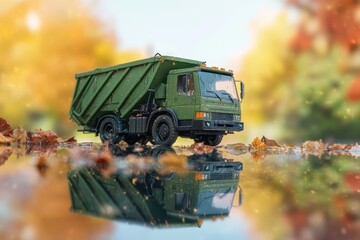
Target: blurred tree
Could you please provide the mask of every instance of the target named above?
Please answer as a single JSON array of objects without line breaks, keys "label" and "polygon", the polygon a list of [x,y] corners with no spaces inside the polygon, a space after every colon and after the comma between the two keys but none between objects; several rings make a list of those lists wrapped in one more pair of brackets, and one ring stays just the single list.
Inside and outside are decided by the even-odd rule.
[{"label": "blurred tree", "polygon": [[[308,34],[313,35],[321,33],[325,34],[329,42],[341,44],[346,50],[351,51],[358,47],[360,44],[360,3],[356,0],[286,0],[291,6],[295,6],[303,16],[302,20],[299,25],[300,29],[307,25]],[[297,36],[298,38],[305,37],[306,33],[302,31],[298,31]]]},{"label": "blurred tree", "polygon": [[294,84],[290,85],[282,103],[283,114],[279,114],[278,121],[282,123],[287,131],[283,134],[289,139],[296,139],[300,141],[308,139],[320,139],[320,138],[345,140],[350,139],[357,139],[360,134],[360,125],[358,120],[360,116],[360,109],[359,105],[345,100],[347,89],[351,80],[351,75],[339,71],[337,63],[341,56],[340,49],[336,48],[324,55],[320,55],[313,53],[304,53],[298,57],[297,64],[297,73],[294,79]]},{"label": "blurred tree", "polygon": [[291,27],[285,14],[280,14],[275,21],[262,29],[259,33],[258,39],[253,49],[246,55],[242,65],[240,77],[246,83],[246,102],[243,106],[244,117],[244,121],[253,123],[262,123],[267,120],[272,119],[276,116],[278,109],[279,103],[282,99],[282,96],[286,90],[287,84],[285,84],[290,78],[293,72],[293,58],[290,51],[287,47],[291,34]]},{"label": "blurred tree", "polygon": [[360,23],[360,2],[351,0],[330,0],[326,1],[318,0],[313,1],[301,0],[289,0],[288,2],[299,10],[300,16],[297,32],[291,40],[289,45],[296,57],[296,70],[294,76],[294,84],[289,86],[289,91],[283,102],[283,115],[280,115],[287,130],[285,134],[287,138],[300,140],[326,138],[348,141],[346,140],[357,139],[360,134],[360,124],[358,120],[360,115],[358,80],[360,73]]},{"label": "blurred tree", "polygon": [[115,36],[92,14],[87,6],[80,1],[65,0],[56,2],[43,0],[23,1],[10,1],[0,0],[0,20],[1,24],[0,37],[0,116],[5,117],[12,124],[26,125],[26,119],[30,116],[45,113],[58,121],[58,132],[68,134],[76,127],[69,121],[68,113],[75,83],[74,74],[77,72],[128,61],[141,57],[141,53],[120,51],[116,48],[117,42]]},{"label": "blurred tree", "polygon": [[247,85],[247,98],[243,106],[244,114],[244,120],[252,124],[259,123],[270,125],[274,128],[282,129],[278,134],[289,140],[299,141],[323,138],[346,141],[357,140],[360,135],[360,103],[360,91],[358,87],[360,83],[360,2],[351,0],[314,0],[288,0],[286,1],[298,11],[296,23],[291,25],[284,15],[279,16],[272,24],[260,31],[256,45],[246,57],[242,65],[241,79],[244,79]]}]

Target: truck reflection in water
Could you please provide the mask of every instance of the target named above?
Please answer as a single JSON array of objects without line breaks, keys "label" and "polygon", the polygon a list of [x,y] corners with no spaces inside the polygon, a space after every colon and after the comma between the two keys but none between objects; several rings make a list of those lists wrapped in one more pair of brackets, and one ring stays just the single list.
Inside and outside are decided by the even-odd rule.
[{"label": "truck reflection in water", "polygon": [[[187,157],[187,166],[185,171],[172,171],[165,174],[154,167],[150,168],[145,171],[127,171],[118,168],[110,177],[104,177],[95,166],[87,166],[69,171],[68,176],[72,206],[70,211],[116,220],[122,220],[139,224],[143,224],[154,227],[201,226],[203,219],[227,216],[231,210],[239,182],[239,176],[243,163],[225,159],[215,150],[213,153],[199,156],[195,155]],[[165,156],[169,152],[175,156],[174,152],[171,148],[167,149],[163,147],[152,149],[146,149],[140,153],[129,150],[124,151],[117,147],[111,149],[113,154],[123,157],[129,154],[147,156],[156,161],[159,155]],[[120,158],[116,161],[124,161],[124,158]]]}]

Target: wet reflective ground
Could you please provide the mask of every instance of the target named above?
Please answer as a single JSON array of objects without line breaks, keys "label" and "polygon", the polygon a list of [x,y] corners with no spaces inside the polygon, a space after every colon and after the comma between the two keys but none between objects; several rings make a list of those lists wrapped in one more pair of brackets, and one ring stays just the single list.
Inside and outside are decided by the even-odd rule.
[{"label": "wet reflective ground", "polygon": [[360,159],[357,154],[331,155],[326,153],[309,155],[296,151],[284,153],[256,152],[242,152],[227,148],[220,148],[216,151],[195,154],[187,148],[121,147],[107,147],[95,145],[48,148],[23,146],[19,147],[0,146],[0,239],[204,239],[360,239]]}]

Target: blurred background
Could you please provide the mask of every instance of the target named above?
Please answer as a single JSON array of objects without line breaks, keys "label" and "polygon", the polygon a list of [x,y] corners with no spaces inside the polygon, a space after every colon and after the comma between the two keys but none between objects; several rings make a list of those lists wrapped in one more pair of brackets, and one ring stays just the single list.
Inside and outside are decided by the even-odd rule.
[{"label": "blurred background", "polygon": [[[299,142],[311,139],[322,139],[329,142],[337,141],[348,142],[359,140],[360,133],[360,0],[260,0],[244,3],[235,0],[217,1],[179,1],[170,3],[164,0],[143,1],[77,0],[50,1],[46,0],[18,0],[10,1],[0,0],[0,117],[6,118],[13,127],[20,125],[29,130],[37,128],[54,130],[63,138],[76,134],[76,124],[69,120],[69,108],[75,84],[74,73],[152,56],[156,53],[206,61],[208,65],[233,69],[237,79],[244,81],[246,85],[246,96],[242,106],[242,115],[246,128],[244,132],[225,138],[225,142],[250,141],[253,137],[264,135],[290,142]],[[80,140],[85,138],[77,133]]]}]

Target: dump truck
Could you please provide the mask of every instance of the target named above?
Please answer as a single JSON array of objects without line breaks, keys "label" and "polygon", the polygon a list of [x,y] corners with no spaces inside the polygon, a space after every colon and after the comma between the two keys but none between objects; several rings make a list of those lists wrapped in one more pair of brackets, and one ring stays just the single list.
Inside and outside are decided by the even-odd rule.
[{"label": "dump truck", "polygon": [[[206,158],[192,155],[189,160],[192,167],[189,171],[173,172],[164,176],[153,170],[140,173],[138,169],[131,173],[130,169],[120,169],[110,176],[104,177],[93,165],[68,171],[68,178],[71,200],[71,212],[85,214],[113,220],[117,220],[159,228],[164,227],[177,227],[196,226],[200,227],[203,220],[217,217],[222,218],[227,216],[232,208],[239,183],[239,176],[243,163],[216,159],[210,156]],[[163,154],[164,152],[156,149],[155,152]],[[150,156],[154,151],[148,152],[146,156]],[[137,151],[129,154],[139,154]]]},{"label": "dump truck", "polygon": [[176,140],[178,136],[190,138],[214,146],[220,143],[224,135],[244,130],[244,124],[241,120],[240,104],[244,96],[244,84],[239,80],[241,92],[239,97],[232,71],[216,67],[207,67],[205,62],[156,54],[154,57],[118,65],[81,73],[75,75],[76,85],[70,111],[70,116],[76,123],[82,127],[81,131],[85,133],[94,133],[101,138],[102,142],[108,141],[114,143],[124,140],[130,144],[137,142],[145,144],[149,141],[158,145],[172,145]]}]

